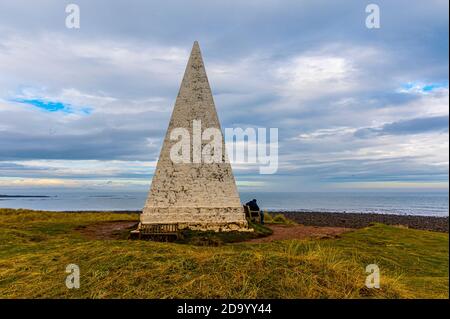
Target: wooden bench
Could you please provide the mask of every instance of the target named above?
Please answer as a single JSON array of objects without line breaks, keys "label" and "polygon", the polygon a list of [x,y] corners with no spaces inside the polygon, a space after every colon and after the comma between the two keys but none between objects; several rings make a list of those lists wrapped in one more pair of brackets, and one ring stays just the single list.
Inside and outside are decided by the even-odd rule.
[{"label": "wooden bench", "polygon": [[260,211],[254,211],[250,210],[250,207],[246,205],[244,205],[244,209],[246,217],[249,218],[250,221],[255,222],[260,222]]},{"label": "wooden bench", "polygon": [[180,232],[177,224],[141,224],[139,228],[139,239],[144,237],[149,238],[156,241],[168,241],[171,239],[178,239],[180,236]]}]

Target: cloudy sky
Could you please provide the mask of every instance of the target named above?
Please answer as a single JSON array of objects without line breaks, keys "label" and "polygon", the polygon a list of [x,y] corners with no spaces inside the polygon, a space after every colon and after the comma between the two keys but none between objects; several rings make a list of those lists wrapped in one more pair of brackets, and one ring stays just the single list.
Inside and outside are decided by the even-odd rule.
[{"label": "cloudy sky", "polygon": [[[365,26],[367,1],[245,0],[220,1],[172,0],[158,1],[118,0],[114,1],[0,0],[0,190],[57,188],[72,189],[148,190],[162,141],[193,41],[199,40],[222,127],[274,127],[279,129],[279,170],[275,175],[260,175],[254,166],[232,165],[240,190],[281,191],[380,189],[447,189],[449,162],[449,87],[448,42],[449,24],[447,0],[413,1],[372,1],[380,6],[381,29],[369,29]],[[80,29],[67,29],[65,8],[68,3],[77,3],[81,11]]]}]

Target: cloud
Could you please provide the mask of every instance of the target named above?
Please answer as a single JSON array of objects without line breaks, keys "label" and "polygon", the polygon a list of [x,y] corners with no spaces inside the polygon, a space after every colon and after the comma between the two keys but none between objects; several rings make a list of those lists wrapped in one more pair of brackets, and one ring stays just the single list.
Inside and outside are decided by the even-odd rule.
[{"label": "cloud", "polygon": [[345,57],[333,55],[301,55],[291,59],[291,60],[278,68],[275,73],[284,84],[279,87],[280,93],[288,95],[293,95],[297,98],[302,99],[315,98],[319,95],[331,95],[334,93],[349,91],[356,85],[356,68],[352,61]]},{"label": "cloud", "polygon": [[438,132],[448,132],[449,116],[436,116],[436,117],[418,118],[407,120],[390,123],[385,124],[380,127],[364,128],[358,130],[354,133],[356,137],[365,138],[372,137],[378,135],[396,135],[417,134],[435,131]]},{"label": "cloud", "polygon": [[63,116],[57,112],[43,112],[38,108],[19,108],[12,103],[0,102],[0,117],[2,124],[0,128],[0,160],[54,159],[79,160],[98,159],[102,160],[109,159],[144,160],[152,161],[157,157],[168,119],[168,114],[163,114],[164,120],[158,123],[147,125],[159,117],[151,111],[127,114],[110,114],[106,116],[101,113],[94,112],[88,116],[76,113],[63,114]]}]

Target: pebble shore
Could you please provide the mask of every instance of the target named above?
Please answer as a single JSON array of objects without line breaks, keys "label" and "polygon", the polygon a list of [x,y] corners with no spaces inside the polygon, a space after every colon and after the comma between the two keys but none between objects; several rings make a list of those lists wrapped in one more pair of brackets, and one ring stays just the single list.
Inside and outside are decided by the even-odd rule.
[{"label": "pebble shore", "polygon": [[433,231],[444,232],[448,233],[449,227],[449,217],[420,216],[406,215],[383,214],[367,213],[341,213],[319,212],[280,212],[288,218],[293,220],[300,224],[307,226],[321,226],[336,227],[359,228],[366,227],[373,223],[381,223],[389,225],[401,225],[410,228]]}]

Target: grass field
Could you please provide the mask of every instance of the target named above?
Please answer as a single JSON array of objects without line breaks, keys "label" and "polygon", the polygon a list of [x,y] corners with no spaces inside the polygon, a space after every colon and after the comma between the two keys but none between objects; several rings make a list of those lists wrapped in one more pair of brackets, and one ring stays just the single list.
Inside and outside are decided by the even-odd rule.
[{"label": "grass field", "polygon": [[[448,239],[448,234],[415,230],[378,224],[367,228],[347,233],[336,239],[318,240],[290,240],[260,244],[240,243],[226,244],[215,247],[186,244],[128,240],[89,240],[75,229],[102,221],[123,220],[138,220],[138,215],[107,213],[57,213],[4,209],[0,209],[0,298],[448,298]],[[365,287],[365,267],[369,264],[378,264],[381,275],[380,289],[369,289]],[[65,285],[67,264],[78,264],[81,274],[81,288],[69,290]]]}]

